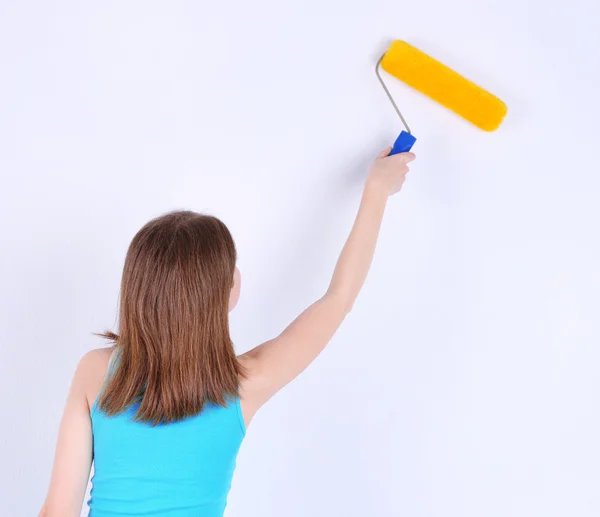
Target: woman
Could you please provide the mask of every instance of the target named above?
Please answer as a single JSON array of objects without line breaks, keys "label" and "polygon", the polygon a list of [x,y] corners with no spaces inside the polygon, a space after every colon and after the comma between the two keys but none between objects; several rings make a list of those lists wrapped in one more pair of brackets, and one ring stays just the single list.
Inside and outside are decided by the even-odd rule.
[{"label": "woman", "polygon": [[113,347],[90,351],[79,361],[62,418],[49,491],[39,517],[79,517],[93,460],[95,466],[89,508],[91,517],[141,516],[170,517],[222,517],[238,451],[248,425],[259,408],[279,390],[302,372],[325,347],[352,307],[370,267],[387,198],[400,190],[414,155],[410,153],[389,156],[389,148],[377,157],[370,169],[356,221],[339,258],[326,293],[293,321],[279,336],[236,358],[229,335],[228,314],[236,305],[240,291],[240,274],[236,267],[236,251],[230,232],[218,219],[190,212],[173,212],[149,222],[134,237],[126,257],[121,286],[119,333],[105,332]]}]

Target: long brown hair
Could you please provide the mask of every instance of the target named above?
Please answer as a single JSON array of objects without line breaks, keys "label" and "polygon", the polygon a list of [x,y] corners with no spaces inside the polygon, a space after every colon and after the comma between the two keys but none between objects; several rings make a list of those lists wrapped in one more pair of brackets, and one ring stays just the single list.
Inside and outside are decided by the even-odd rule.
[{"label": "long brown hair", "polygon": [[114,370],[108,380],[99,402],[99,408],[110,416],[121,413],[136,403],[140,404],[134,419],[154,425],[176,421],[199,413],[207,402],[226,406],[228,398],[238,396],[239,378],[244,372],[236,357],[230,337],[228,322],[229,296],[233,285],[236,257],[234,241],[227,227],[217,218],[188,211],[179,211],[166,214],[147,223],[133,238],[126,256],[121,285],[118,334],[108,331],[100,334],[118,346]]}]

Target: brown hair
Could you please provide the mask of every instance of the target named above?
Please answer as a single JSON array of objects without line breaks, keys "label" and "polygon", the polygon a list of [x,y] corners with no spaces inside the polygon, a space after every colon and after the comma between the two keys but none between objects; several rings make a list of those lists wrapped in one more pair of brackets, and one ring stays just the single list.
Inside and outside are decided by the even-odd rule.
[{"label": "brown hair", "polygon": [[118,345],[118,354],[114,370],[100,398],[99,408],[109,415],[122,413],[136,402],[140,403],[135,420],[155,424],[177,421],[199,413],[207,402],[225,406],[228,398],[238,396],[239,378],[244,372],[236,357],[230,337],[228,322],[229,298],[233,283],[237,252],[228,228],[217,218],[188,211],[177,211],[159,217],[146,224],[133,238],[126,256],[121,285],[118,335],[108,330],[101,335]]}]

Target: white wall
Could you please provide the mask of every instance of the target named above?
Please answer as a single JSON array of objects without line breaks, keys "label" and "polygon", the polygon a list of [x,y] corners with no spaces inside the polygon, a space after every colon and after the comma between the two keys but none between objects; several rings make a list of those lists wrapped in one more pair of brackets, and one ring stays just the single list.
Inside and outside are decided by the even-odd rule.
[{"label": "white wall", "polygon": [[400,127],[373,73],[373,64],[391,38],[404,38],[498,94],[509,106],[509,118],[496,134],[483,133],[396,82],[392,89],[419,139],[415,150],[419,157],[404,190],[390,204],[373,269],[360,300],[332,344],[310,370],[273,400],[252,423],[240,456],[227,515],[250,517],[409,515],[415,517],[596,516],[600,514],[599,314],[600,310],[599,175],[599,33],[590,1],[380,0],[181,2],[94,2],[24,0],[0,3],[1,337],[0,384],[0,516],[35,516],[46,491],[60,414],[71,375],[81,354],[102,344],[90,334],[114,323],[121,266],[129,240],[147,219],[175,207],[215,213],[229,225],[237,241],[244,284],[243,301],[232,317],[233,336],[240,352],[272,336],[323,291],[354,214],[367,165],[376,152],[394,139]]}]

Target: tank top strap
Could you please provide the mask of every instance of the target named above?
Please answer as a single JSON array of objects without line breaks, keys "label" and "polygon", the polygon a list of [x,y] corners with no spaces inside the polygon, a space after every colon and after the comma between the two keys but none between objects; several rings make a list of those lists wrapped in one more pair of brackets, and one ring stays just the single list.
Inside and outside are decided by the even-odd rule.
[{"label": "tank top strap", "polygon": [[98,404],[102,394],[106,388],[109,380],[116,368],[119,360],[119,347],[115,345],[111,353],[109,359],[107,370],[104,377],[103,382],[98,393],[90,410],[90,416],[93,416],[97,412],[98,408]]},{"label": "tank top strap", "polygon": [[114,371],[117,365],[120,358],[120,350],[118,346],[114,346],[114,347],[110,355],[109,360],[107,371],[105,377],[105,383],[110,376]]}]

